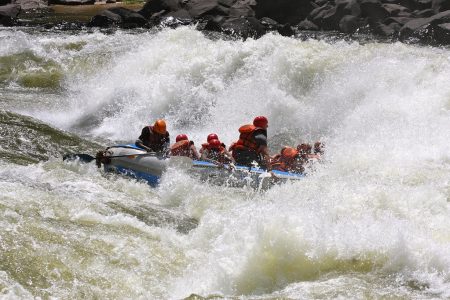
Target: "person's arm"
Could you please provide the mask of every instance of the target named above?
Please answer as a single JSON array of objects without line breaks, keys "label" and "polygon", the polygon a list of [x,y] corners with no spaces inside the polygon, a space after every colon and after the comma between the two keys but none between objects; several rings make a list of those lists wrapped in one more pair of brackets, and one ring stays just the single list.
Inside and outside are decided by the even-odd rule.
[{"label": "person's arm", "polygon": [[270,169],[271,163],[270,165],[271,160],[270,153],[269,155],[268,147],[264,145],[260,145],[258,150],[260,154],[261,154],[265,164],[268,170]]},{"label": "person's arm", "polygon": [[227,159],[231,161],[231,163],[235,164],[235,162],[234,158],[233,158],[231,153],[227,150],[225,148],[224,154]]},{"label": "person's arm", "polygon": [[135,145],[146,150],[148,152],[152,152],[154,151],[150,148],[144,145],[143,143],[139,138],[137,141],[136,139]]},{"label": "person's arm", "polygon": [[140,147],[144,149],[148,152],[152,152],[153,150],[144,144],[144,140],[148,139],[150,132],[148,128],[148,127],[144,127],[141,132],[141,134],[136,142],[135,141],[136,146]]},{"label": "person's arm", "polygon": [[201,152],[201,156],[200,159],[205,161],[209,161],[208,157],[207,159],[209,152],[208,154],[209,150],[208,149],[204,149],[202,153]]},{"label": "person's arm", "polygon": [[190,141],[190,150],[192,154],[192,155],[197,161],[200,158],[199,153],[198,153],[193,141]]}]

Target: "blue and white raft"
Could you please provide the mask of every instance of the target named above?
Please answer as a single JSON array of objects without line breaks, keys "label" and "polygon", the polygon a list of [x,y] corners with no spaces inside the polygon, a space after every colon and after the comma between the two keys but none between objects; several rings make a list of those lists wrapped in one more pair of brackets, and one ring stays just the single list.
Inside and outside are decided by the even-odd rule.
[{"label": "blue and white raft", "polygon": [[154,153],[150,153],[132,144],[109,147],[105,152],[103,163],[105,171],[118,173],[147,181],[150,185],[154,186],[159,183],[164,172],[169,168],[181,169],[203,181],[210,182],[216,184],[237,187],[249,186],[255,188],[260,188],[264,189],[268,188],[274,184],[303,178],[305,174],[300,174],[278,171],[268,171],[254,167],[235,166],[227,165],[220,166],[211,162],[192,160],[190,158],[177,156],[171,157],[159,156]]}]

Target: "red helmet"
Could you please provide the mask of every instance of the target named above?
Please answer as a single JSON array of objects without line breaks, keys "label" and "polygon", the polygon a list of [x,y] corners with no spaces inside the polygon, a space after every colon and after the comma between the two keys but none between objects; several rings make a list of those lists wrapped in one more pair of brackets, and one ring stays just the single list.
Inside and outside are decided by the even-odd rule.
[{"label": "red helmet", "polygon": [[218,135],[214,133],[212,133],[207,136],[207,141],[208,143],[212,140],[214,139],[219,140]]},{"label": "red helmet", "polygon": [[262,127],[262,128],[268,125],[268,119],[266,117],[262,116],[257,116],[253,121],[253,125],[257,127]]},{"label": "red helmet", "polygon": [[217,139],[213,139],[209,141],[209,145],[208,143],[210,149],[219,149],[221,146],[221,142]]},{"label": "red helmet", "polygon": [[176,142],[178,142],[184,140],[188,140],[188,136],[185,134],[180,134],[176,136]]}]

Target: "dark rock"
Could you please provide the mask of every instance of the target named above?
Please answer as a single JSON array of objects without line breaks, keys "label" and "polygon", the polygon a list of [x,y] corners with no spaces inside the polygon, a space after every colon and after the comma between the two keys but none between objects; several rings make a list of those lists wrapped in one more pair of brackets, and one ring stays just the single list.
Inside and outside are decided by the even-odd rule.
[{"label": "dark rock", "polygon": [[147,23],[147,19],[145,18],[140,14],[135,11],[122,7],[115,7],[117,8],[112,8],[108,10],[121,17],[122,21],[121,25],[126,28],[130,28],[141,27],[145,26]]},{"label": "dark rock", "polygon": [[429,18],[420,18],[414,19],[408,22],[401,28],[400,33],[400,38],[403,40],[409,39],[411,38],[420,40],[424,42],[430,41],[428,40],[432,38],[431,32],[432,30],[431,25],[436,28],[438,24],[449,23],[450,21],[450,10],[448,10],[437,14]]},{"label": "dark rock", "polygon": [[192,18],[188,11],[184,9],[181,9],[179,10],[167,13],[165,16],[166,17],[172,17],[178,19],[186,19],[184,20],[192,19]]},{"label": "dark rock", "polygon": [[4,26],[12,26],[17,18],[17,17],[21,10],[21,6],[13,4],[7,4],[9,5],[0,6],[0,24]]},{"label": "dark rock", "polygon": [[325,3],[325,4],[319,7],[312,10],[309,14],[307,18],[310,20],[321,19],[325,11],[332,9],[334,6],[332,5],[328,2]]},{"label": "dark rock", "polygon": [[310,14],[315,14],[316,12],[320,12],[313,18],[313,22],[321,28],[325,30],[340,30],[340,22],[345,15],[351,15],[357,17],[361,14],[361,10],[359,5],[356,0],[337,0],[336,5],[322,11],[321,8],[315,10]]},{"label": "dark rock", "polygon": [[53,5],[57,4],[62,5],[91,5],[95,3],[95,0],[49,0],[48,3],[49,5]]},{"label": "dark rock", "polygon": [[264,17],[260,19],[261,24],[265,26],[265,27],[270,29],[277,28],[280,24],[276,21],[272,19],[267,17]]},{"label": "dark rock", "polygon": [[232,5],[229,12],[229,16],[232,17],[238,17],[242,16],[247,17],[254,17],[255,13],[253,9],[256,5],[256,1],[254,0],[239,0],[234,4]]},{"label": "dark rock", "polygon": [[283,36],[293,36],[295,32],[294,31],[292,27],[288,24],[283,24],[285,25],[280,26],[277,30],[278,33]]},{"label": "dark rock", "polygon": [[436,13],[442,12],[448,10],[450,10],[450,0],[432,0],[432,7],[431,7],[435,12]]},{"label": "dark rock", "polygon": [[427,9],[425,10],[415,11],[414,14],[415,17],[422,18],[427,18],[433,16],[435,13],[433,9]]},{"label": "dark rock", "polygon": [[148,19],[153,15],[162,11],[171,12],[177,11],[181,8],[181,4],[180,0],[148,0],[141,10],[138,12],[146,18]]},{"label": "dark rock", "polygon": [[301,21],[306,18],[313,8],[310,0],[258,0],[257,4],[254,8],[256,18],[268,17],[273,19],[282,24],[288,23],[292,25],[297,24]]},{"label": "dark rock", "polygon": [[341,11],[346,15],[351,15],[357,17],[361,16],[361,9],[359,4],[357,0],[336,0],[336,7],[337,5],[339,11]]},{"label": "dark rock", "polygon": [[201,17],[208,15],[216,16],[219,15],[228,16],[230,11],[229,7],[222,4],[217,0],[190,0],[186,5],[186,9],[192,17],[196,18]]},{"label": "dark rock", "polygon": [[264,26],[260,23],[260,21],[253,17],[246,18],[229,18],[224,21],[221,25],[221,31],[228,34],[244,38],[244,39],[249,38],[258,38],[265,34],[266,30]]},{"label": "dark rock", "polygon": [[88,26],[93,27],[98,27],[105,28],[122,23],[122,19],[119,15],[112,12],[108,10],[105,10],[91,18],[90,23],[89,21]]},{"label": "dark rock", "polygon": [[364,17],[368,17],[369,18],[369,22],[375,23],[381,21],[389,16],[389,12],[382,6],[380,1],[378,0],[362,0],[361,3],[362,16]]},{"label": "dark rock", "polygon": [[417,0],[401,0],[398,4],[402,6],[406,7],[412,11],[419,9]]},{"label": "dark rock", "polygon": [[428,9],[432,8],[432,0],[417,0],[417,9],[422,10]]},{"label": "dark rock", "polygon": [[409,21],[413,19],[414,18],[406,17],[390,17],[386,19],[385,19],[383,23],[387,25],[389,25],[393,23],[400,24],[402,26],[409,22]]},{"label": "dark rock", "polygon": [[409,13],[410,11],[409,9],[403,6],[396,4],[382,4],[383,8],[387,11],[390,16],[397,16],[402,13],[407,12]]},{"label": "dark rock", "polygon": [[116,0],[106,0],[106,2],[107,4],[112,3],[116,3]]},{"label": "dark rock", "polygon": [[315,5],[315,6],[320,7],[324,5],[329,1],[327,0],[317,0],[313,2]]},{"label": "dark rock", "polygon": [[436,26],[434,32],[434,36],[437,43],[446,45],[450,45],[450,23],[444,23]]},{"label": "dark rock", "polygon": [[315,24],[307,19],[304,20],[297,25],[298,29],[303,30],[315,31],[319,30],[319,27]]},{"label": "dark rock", "polygon": [[342,18],[339,23],[339,28],[341,32],[348,33],[353,33],[357,30],[359,26],[359,22],[357,21],[360,19],[352,15],[347,15],[343,17]]},{"label": "dark rock", "polygon": [[394,28],[399,28],[397,27],[399,26],[394,26],[386,25],[382,23],[377,23],[373,28],[374,33],[381,36],[386,37],[390,37],[397,33],[398,31],[398,29],[397,30]]},{"label": "dark rock", "polygon": [[11,4],[11,0],[0,0],[0,6],[5,6],[3,5]]},{"label": "dark rock", "polygon": [[162,27],[165,27],[176,28],[180,26],[192,25],[192,19],[182,19],[171,17],[164,17],[166,16],[162,17],[159,24],[158,25]]},{"label": "dark rock", "polygon": [[204,30],[211,31],[215,31],[220,32],[221,30],[221,26],[224,22],[226,18],[223,16],[218,16],[214,17],[211,17],[207,18],[207,21],[203,28]]}]

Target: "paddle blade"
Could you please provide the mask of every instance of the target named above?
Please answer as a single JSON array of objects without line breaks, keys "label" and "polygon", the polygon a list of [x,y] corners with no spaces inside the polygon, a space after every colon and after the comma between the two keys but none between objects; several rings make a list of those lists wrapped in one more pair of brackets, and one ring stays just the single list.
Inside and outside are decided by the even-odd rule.
[{"label": "paddle blade", "polygon": [[63,160],[66,161],[78,160],[81,162],[88,163],[96,159],[92,156],[88,154],[67,154],[63,156]]}]

